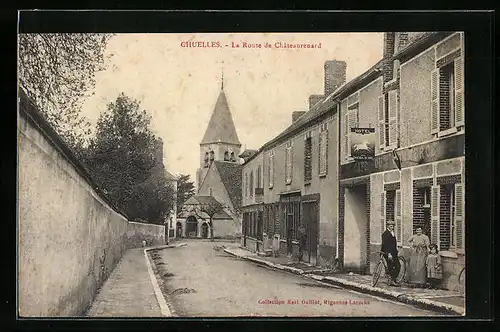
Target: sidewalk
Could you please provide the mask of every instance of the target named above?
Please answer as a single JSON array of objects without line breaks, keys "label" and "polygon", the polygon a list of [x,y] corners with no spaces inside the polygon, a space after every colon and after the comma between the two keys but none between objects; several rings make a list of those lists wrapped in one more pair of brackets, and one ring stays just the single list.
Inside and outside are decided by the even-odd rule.
[{"label": "sidewalk", "polygon": [[286,257],[262,257],[245,249],[235,247],[223,249],[227,253],[268,267],[302,275],[307,278],[352,289],[360,292],[387,298],[401,302],[419,306],[424,308],[456,315],[465,315],[465,296],[457,292],[446,290],[435,290],[419,288],[401,287],[392,287],[387,285],[384,280],[380,280],[375,288],[371,286],[372,275],[344,274],[326,270],[320,271],[318,267],[314,267],[309,264],[298,262]]},{"label": "sidewalk", "polygon": [[[152,270],[148,260],[146,260],[145,251],[157,249],[185,246],[185,242],[174,245],[164,245],[145,248],[128,249],[122,258],[119,262],[94,299],[86,315],[89,317],[160,317],[168,315],[168,310],[165,306],[164,300],[158,287]],[[160,296],[158,299],[158,291]]]}]

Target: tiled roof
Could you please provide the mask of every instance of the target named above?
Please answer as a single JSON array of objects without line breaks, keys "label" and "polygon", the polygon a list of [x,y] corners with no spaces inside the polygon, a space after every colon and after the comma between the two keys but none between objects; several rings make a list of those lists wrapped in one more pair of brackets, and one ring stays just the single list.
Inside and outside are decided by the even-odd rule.
[{"label": "tiled roof", "polygon": [[328,112],[338,99],[343,97],[352,92],[352,90],[359,86],[360,84],[364,83],[366,79],[376,72],[381,69],[382,63],[382,59],[364,73],[349,82],[344,84],[331,94],[318,102],[308,111],[277,136],[262,146],[261,150],[269,147],[287,136],[293,132],[307,125],[311,121]]},{"label": "tiled roof", "polygon": [[231,114],[224,91],[221,90],[216,103],[203,138],[200,144],[205,144],[221,142],[240,145],[240,143]]},{"label": "tiled roof", "polygon": [[242,191],[242,165],[232,163],[228,162],[216,161],[213,163],[215,163],[223,184],[228,194],[235,209],[239,209],[241,205]]}]

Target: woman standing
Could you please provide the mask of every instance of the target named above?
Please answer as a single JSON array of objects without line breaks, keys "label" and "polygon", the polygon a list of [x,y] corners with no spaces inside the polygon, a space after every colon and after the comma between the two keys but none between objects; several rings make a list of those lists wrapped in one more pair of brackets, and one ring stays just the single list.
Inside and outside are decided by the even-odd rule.
[{"label": "woman standing", "polygon": [[426,269],[426,260],[428,253],[428,247],[430,243],[429,238],[423,232],[421,227],[417,227],[415,234],[410,237],[408,241],[411,247],[411,251],[410,255],[408,272],[409,276],[409,282],[416,285],[425,285],[427,276]]}]

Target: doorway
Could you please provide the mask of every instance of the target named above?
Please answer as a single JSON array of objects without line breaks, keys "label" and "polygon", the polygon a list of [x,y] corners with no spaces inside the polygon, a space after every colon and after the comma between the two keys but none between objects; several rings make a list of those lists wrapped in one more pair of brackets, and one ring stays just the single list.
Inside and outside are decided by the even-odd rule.
[{"label": "doorway", "polygon": [[306,246],[304,253],[304,259],[305,261],[315,265],[316,263],[317,250],[318,228],[318,201],[314,200],[309,201],[304,201],[302,205],[303,213],[303,223],[306,230],[307,241]]},{"label": "doorway", "polygon": [[189,237],[197,237],[198,229],[198,222],[195,216],[189,216],[186,221],[186,236]]},{"label": "doorway", "polygon": [[202,238],[208,238],[208,226],[206,222],[205,221],[202,225],[202,229],[201,230],[202,234]]},{"label": "doorway", "polygon": [[179,222],[177,222],[176,225],[176,237],[181,238],[182,236],[182,224]]},{"label": "doorway", "polygon": [[368,265],[367,256],[368,223],[367,198],[367,188],[366,184],[361,184],[351,187],[346,187],[344,193],[344,267],[352,271],[363,272]]}]

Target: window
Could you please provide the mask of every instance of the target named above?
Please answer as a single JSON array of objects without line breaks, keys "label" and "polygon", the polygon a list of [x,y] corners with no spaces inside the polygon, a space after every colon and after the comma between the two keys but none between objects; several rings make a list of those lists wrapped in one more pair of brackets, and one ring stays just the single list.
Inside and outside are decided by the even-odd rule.
[{"label": "window", "polygon": [[395,227],[394,231],[398,245],[401,245],[402,241],[403,234],[402,229],[402,199],[401,192],[398,188],[397,190],[383,191],[381,194],[381,231],[383,232],[386,228],[386,222],[390,220],[395,222]]},{"label": "window", "polygon": [[358,126],[359,113],[358,112],[359,102],[349,106],[345,115],[344,128],[345,128],[344,133],[345,139],[344,137],[345,146],[344,148],[346,152],[345,157],[346,159],[350,159],[351,155],[351,142],[350,138],[351,128],[357,128]]},{"label": "window", "polygon": [[253,197],[254,195],[254,181],[253,170],[250,174],[249,180],[250,184],[249,182],[250,197]]},{"label": "window", "polygon": [[206,152],[205,155],[204,163],[204,167],[207,168],[209,165],[209,152]]},{"label": "window", "polygon": [[270,189],[273,188],[274,178],[274,151],[271,151],[269,154],[268,172],[269,186]]},{"label": "window", "polygon": [[292,142],[290,142],[286,144],[285,164],[285,180],[286,184],[291,184],[292,180],[293,163],[292,161],[293,157],[292,148]]},{"label": "window", "polygon": [[320,126],[319,141],[319,175],[324,177],[327,173],[328,169],[328,128],[327,123],[325,123]]},{"label": "window", "polygon": [[311,132],[308,132],[305,137],[304,159],[304,178],[305,182],[309,183],[311,181],[312,177],[312,136]]},{"label": "window", "polygon": [[437,244],[440,250],[459,249],[464,249],[464,188],[462,183],[449,184],[434,186],[431,189],[431,242]]},{"label": "window", "polygon": [[395,149],[399,146],[398,142],[399,134],[398,124],[399,102],[399,94],[398,90],[391,90],[379,97],[378,106],[378,132],[379,150]]},{"label": "window", "polygon": [[245,173],[245,189],[246,197],[249,197],[249,192],[248,179],[248,175],[249,174]]},{"label": "window", "polygon": [[229,153],[227,150],[224,154],[224,161],[229,161],[230,160]]},{"label": "window", "polygon": [[457,131],[457,128],[464,126],[464,107],[463,58],[459,53],[455,52],[453,54],[460,55],[454,59],[447,56],[437,61],[441,66],[434,70],[431,74],[431,133],[440,136]]},{"label": "window", "polygon": [[210,163],[214,161],[214,151],[210,151]]},{"label": "window", "polygon": [[258,188],[262,188],[261,185],[261,167],[262,166],[258,165],[257,172],[257,182],[256,187]]},{"label": "window", "polygon": [[212,196],[213,196],[213,189],[211,188],[209,188],[209,195]]},{"label": "window", "polygon": [[298,240],[298,228],[300,224],[301,208],[300,195],[292,195],[294,196],[284,197],[280,200],[282,215],[282,222],[280,223],[281,233],[281,238],[286,239],[289,233],[293,240]]},{"label": "window", "polygon": [[236,160],[234,152],[231,152],[230,159],[231,160],[229,161],[236,162]]}]

